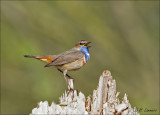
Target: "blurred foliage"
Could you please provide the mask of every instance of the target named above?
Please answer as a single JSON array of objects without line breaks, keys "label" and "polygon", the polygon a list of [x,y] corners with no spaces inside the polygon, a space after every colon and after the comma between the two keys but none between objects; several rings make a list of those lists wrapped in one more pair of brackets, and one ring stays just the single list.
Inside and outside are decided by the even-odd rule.
[{"label": "blurred foliage", "polygon": [[1,80],[1,113],[6,114],[29,114],[34,107],[36,107],[38,102],[48,100],[50,104],[53,100],[58,103],[58,99],[67,88],[65,81],[61,73],[54,68],[44,68],[45,63],[32,59],[27,59],[22,56],[26,54],[35,55],[40,55],[57,54],[70,49],[80,40],[87,40],[92,42],[92,46],[90,50],[91,58],[83,68],[75,72],[69,72],[70,75],[75,78],[75,88],[83,92],[86,96],[92,94],[93,89],[97,87],[99,77],[103,71],[106,69],[110,70],[114,79],[116,79],[117,85],[117,91],[120,91],[120,97],[121,99],[126,92],[133,108],[133,106],[140,108],[157,109],[157,112],[149,113],[140,112],[146,114],[156,114],[159,110],[159,55],[159,9],[158,1],[76,1],[1,1]]}]

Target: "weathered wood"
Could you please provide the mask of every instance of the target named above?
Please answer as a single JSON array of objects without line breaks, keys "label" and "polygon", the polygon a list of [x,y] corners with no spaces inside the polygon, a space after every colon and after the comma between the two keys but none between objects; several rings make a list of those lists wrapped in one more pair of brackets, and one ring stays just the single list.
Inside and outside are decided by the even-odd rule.
[{"label": "weathered wood", "polygon": [[74,79],[68,79],[68,88],[69,90],[74,89]]},{"label": "weathered wood", "polygon": [[136,109],[137,108],[131,108],[131,104],[129,102],[127,98],[127,95],[125,94],[121,104],[118,97],[119,93],[120,92],[116,92],[116,81],[112,79],[112,77],[110,71],[107,70],[103,72],[104,73],[100,76],[99,83],[97,89],[93,91],[93,95],[91,100],[91,96],[88,96],[85,100],[85,95],[82,93],[80,91],[79,95],[76,90],[70,90],[74,88],[73,81],[73,79],[69,80],[70,87],[68,91],[63,94],[59,99],[60,99],[60,104],[55,104],[54,102],[49,106],[47,101],[43,102],[40,102],[38,107],[33,109],[31,115],[34,114],[99,114],[120,115],[120,114],[124,115],[128,114],[133,115],[139,115],[139,114]]}]

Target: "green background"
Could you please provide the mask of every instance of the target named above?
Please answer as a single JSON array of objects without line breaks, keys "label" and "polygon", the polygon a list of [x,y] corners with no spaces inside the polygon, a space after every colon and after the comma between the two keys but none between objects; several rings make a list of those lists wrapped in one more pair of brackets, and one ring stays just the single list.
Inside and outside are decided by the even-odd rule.
[{"label": "green background", "polygon": [[159,1],[75,1],[1,1],[1,113],[6,114],[27,114],[31,113],[32,109],[37,106],[37,102],[48,100],[50,105],[52,101],[59,103],[59,98],[67,88],[62,74],[53,67],[48,68],[44,68],[45,63],[37,60],[24,58],[23,55],[27,54],[34,55],[40,55],[57,54],[70,49],[80,40],[87,40],[92,42],[90,52],[91,58],[84,67],[78,71],[69,73],[75,80],[75,89],[77,89],[85,94],[85,96],[92,95],[93,89],[96,89],[99,77],[103,71],[107,69],[111,71],[113,77],[116,81],[117,85],[117,91],[121,92],[119,97],[121,101],[126,92],[132,107],[136,106],[138,108],[157,109],[157,112],[146,112],[142,111],[143,114],[155,114],[159,113],[159,51]]}]

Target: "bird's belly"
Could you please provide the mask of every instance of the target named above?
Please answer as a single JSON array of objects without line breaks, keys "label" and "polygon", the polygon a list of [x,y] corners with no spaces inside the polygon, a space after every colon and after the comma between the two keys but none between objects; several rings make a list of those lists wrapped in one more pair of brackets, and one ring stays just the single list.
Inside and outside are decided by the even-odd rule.
[{"label": "bird's belly", "polygon": [[58,67],[59,68],[62,70],[66,70],[71,71],[80,69],[81,67],[85,65],[84,57],[83,59],[75,60],[77,61],[66,64],[63,65]]}]

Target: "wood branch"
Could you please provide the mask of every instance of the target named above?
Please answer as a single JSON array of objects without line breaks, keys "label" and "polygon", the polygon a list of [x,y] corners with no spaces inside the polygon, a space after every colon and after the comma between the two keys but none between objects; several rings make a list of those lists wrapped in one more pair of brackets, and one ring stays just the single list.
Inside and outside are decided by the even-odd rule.
[{"label": "wood branch", "polygon": [[[96,114],[122,115],[128,115],[126,114],[133,115],[139,115],[139,114],[134,106],[134,108],[131,108],[131,104],[129,102],[127,98],[127,95],[125,94],[121,104],[118,97],[119,93],[120,92],[116,92],[116,81],[112,79],[112,77],[110,71],[106,70],[102,73],[102,74],[99,79],[99,83],[97,89],[93,91],[93,95],[91,99],[91,95],[86,98],[85,99],[85,95],[81,92],[78,94],[77,90],[70,90],[70,89],[62,95],[59,99],[60,99],[60,103],[59,104],[55,104],[54,102],[49,106],[47,101],[38,103],[38,107],[33,109],[31,115],[38,114]],[[69,83],[72,88],[74,88],[73,81],[73,79],[72,79],[68,81],[70,82]]]}]

